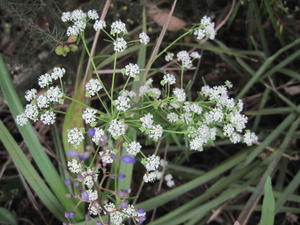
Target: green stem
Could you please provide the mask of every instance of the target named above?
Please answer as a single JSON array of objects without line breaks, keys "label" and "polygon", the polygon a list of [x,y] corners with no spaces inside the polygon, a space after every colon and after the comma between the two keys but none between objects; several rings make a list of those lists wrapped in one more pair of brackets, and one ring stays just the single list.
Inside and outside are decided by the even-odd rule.
[{"label": "green stem", "polygon": [[87,53],[89,57],[95,73],[96,73],[97,79],[98,79],[106,94],[109,98],[111,101],[112,99],[109,94],[109,93],[103,83],[101,79],[100,78],[99,74],[98,74],[96,65],[95,65],[93,57],[91,55],[85,40],[84,34],[82,33],[80,33],[80,36],[82,40],[85,50]]},{"label": "green stem", "polygon": [[[115,51],[114,58],[113,73],[112,81],[111,86],[111,101],[113,101],[114,83],[115,81],[115,77],[116,71],[115,73],[116,68],[117,54]],[[111,102],[111,110],[113,113],[113,105]]]}]

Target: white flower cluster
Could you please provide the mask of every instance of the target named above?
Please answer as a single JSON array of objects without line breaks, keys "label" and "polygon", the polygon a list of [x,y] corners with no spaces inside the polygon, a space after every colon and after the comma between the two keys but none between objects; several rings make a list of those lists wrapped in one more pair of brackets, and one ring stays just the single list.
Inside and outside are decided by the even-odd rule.
[{"label": "white flower cluster", "polygon": [[[157,156],[153,155],[142,161],[149,167],[156,168],[156,170],[153,171],[153,170],[148,171],[144,174],[143,179],[145,183],[151,183],[162,178],[163,176],[163,169],[167,166],[168,162],[166,160],[162,159],[158,163],[159,157]],[[151,164],[147,161],[150,160],[154,160],[154,161],[153,165],[149,165]],[[158,170],[157,168],[160,166],[162,170]],[[157,165],[158,164],[160,165]]]},{"label": "white flower cluster", "polygon": [[115,53],[116,52],[121,52],[125,51],[127,47],[127,43],[123,37],[118,37],[113,43]]},{"label": "white flower cluster", "polygon": [[82,117],[86,124],[92,125],[94,124],[96,120],[96,116],[97,110],[90,108],[88,108],[84,110],[82,116]]},{"label": "white flower cluster", "polygon": [[62,78],[65,73],[65,69],[60,67],[53,67],[52,72],[41,75],[38,79],[38,83],[41,88],[48,87],[48,90],[44,94],[38,95],[38,90],[34,89],[27,90],[25,93],[25,97],[26,101],[31,102],[25,106],[24,112],[16,116],[16,122],[19,126],[23,126],[27,124],[29,119],[35,122],[39,119],[43,124],[48,125],[54,124],[56,118],[56,114],[54,113],[52,109],[47,109],[55,103],[62,103],[64,94],[59,87],[55,87],[53,86],[49,87],[52,83],[54,81]]},{"label": "white flower cluster", "polygon": [[124,74],[127,76],[134,78],[138,76],[140,72],[140,69],[138,65],[136,64],[128,63],[130,64],[126,65],[124,70],[125,70]]},{"label": "white flower cluster", "polygon": [[100,152],[99,151],[99,156],[101,160],[104,164],[109,164],[113,163],[114,159],[115,159],[115,155],[113,151],[111,150],[104,150]]},{"label": "white flower cluster", "polygon": [[111,25],[111,29],[110,33],[113,35],[119,35],[123,34],[123,35],[128,33],[126,26],[127,25],[120,20],[118,20],[114,22]]},{"label": "white flower cluster", "polygon": [[174,53],[170,52],[167,52],[166,56],[165,54],[165,61],[168,62],[172,61],[174,58]]},{"label": "white flower cluster", "polygon": [[163,128],[161,125],[157,124],[155,126],[153,119],[153,115],[149,113],[140,118],[140,120],[142,124],[141,130],[151,138],[152,140],[157,141],[162,137],[163,132]]},{"label": "white flower cluster", "polygon": [[173,91],[174,96],[176,100],[176,101],[180,102],[184,102],[186,99],[186,94],[184,90],[185,89],[175,88]]},{"label": "white flower cluster", "polygon": [[75,145],[79,145],[84,139],[84,137],[83,133],[80,129],[76,128],[75,128],[68,130],[67,136],[67,140],[69,144]]},{"label": "white flower cluster", "polygon": [[96,93],[100,91],[102,88],[100,81],[97,79],[90,79],[86,84],[85,86],[86,94],[87,97],[91,97],[95,95],[96,95]]},{"label": "white flower cluster", "polygon": [[108,132],[113,136],[111,137],[118,138],[120,136],[124,135],[126,131],[126,124],[121,120],[117,120],[115,119],[111,121],[109,125]]},{"label": "white flower cluster", "polygon": [[94,131],[94,136],[93,134],[92,141],[97,145],[99,145],[100,141],[102,140],[105,135],[104,131],[103,130],[103,129],[96,127]]},{"label": "white flower cluster", "polygon": [[166,182],[167,186],[171,188],[175,186],[175,181],[174,183],[173,176],[170,174],[166,174],[164,178],[164,179]]},{"label": "white flower cluster", "polygon": [[122,225],[124,220],[131,218],[136,222],[134,223],[140,223],[144,221],[146,217],[146,212],[143,210],[137,209],[132,205],[128,204],[125,206],[121,207],[117,207],[114,203],[110,202],[108,202],[104,204],[104,209],[100,210],[102,209],[101,208],[98,203],[96,206],[94,202],[93,204],[95,205],[90,205],[89,210],[90,215],[96,216],[96,215],[100,214],[101,211],[105,214],[109,214],[111,224],[114,225]]},{"label": "white flower cluster", "polygon": [[86,171],[81,172],[80,181],[90,189],[94,186],[94,183],[97,183],[98,179],[98,174],[95,168],[89,168],[85,170]]},{"label": "white flower cluster", "polygon": [[68,164],[68,169],[73,173],[77,174],[81,172],[83,168],[81,163],[76,159],[72,159],[71,161],[68,161],[67,166]]},{"label": "white flower cluster", "polygon": [[128,153],[133,156],[135,156],[140,152],[142,147],[140,143],[135,141],[128,143],[126,143],[125,148],[127,152]]},{"label": "white flower cluster", "polygon": [[215,39],[216,33],[214,26],[215,28],[215,23],[211,21],[211,18],[206,16],[204,16],[201,20],[200,25],[196,28],[195,28],[193,33],[199,41],[200,40],[204,38],[208,38],[212,40]]},{"label": "white flower cluster", "polygon": [[143,44],[147,45],[150,41],[150,39],[148,35],[144,32],[143,32],[139,34],[139,39],[141,44]]},{"label": "white flower cluster", "polygon": [[[69,22],[73,24],[67,28],[67,36],[75,36],[79,35],[79,33],[84,31],[87,25],[88,20],[95,20],[94,28],[95,30],[104,28],[105,27],[105,23],[103,26],[102,20],[98,20],[99,16],[96,10],[90,10],[86,13],[81,10],[77,9],[71,12],[63,12],[61,19],[65,23]],[[102,28],[100,28],[101,26],[102,24]]]},{"label": "white flower cluster", "polygon": [[154,99],[158,99],[159,98],[161,94],[161,90],[157,88],[153,88],[152,85],[153,81],[151,78],[147,80],[144,85],[141,86],[139,90],[139,95],[140,97],[144,96],[148,96],[154,98]]},{"label": "white flower cluster", "polygon": [[167,74],[164,74],[162,82],[161,80],[161,85],[163,85],[163,86],[167,84],[170,85],[172,85],[176,83],[176,79],[174,75],[170,73],[165,73]]},{"label": "white flower cluster", "polygon": [[145,167],[148,172],[149,172],[157,170],[160,164],[160,157],[156,155],[152,155],[144,159],[143,158],[141,162]]},{"label": "white flower cluster", "polygon": [[182,50],[184,51],[179,51],[176,56],[177,56],[177,60],[181,63],[182,67],[186,69],[190,69],[192,66],[192,60],[189,54],[186,50]]},{"label": "white flower cluster", "polygon": [[54,67],[51,73],[46,73],[42,75],[40,75],[38,79],[38,83],[41,88],[44,88],[52,84],[52,82],[58,79],[61,79],[65,73],[67,71],[63,68],[59,67]]}]

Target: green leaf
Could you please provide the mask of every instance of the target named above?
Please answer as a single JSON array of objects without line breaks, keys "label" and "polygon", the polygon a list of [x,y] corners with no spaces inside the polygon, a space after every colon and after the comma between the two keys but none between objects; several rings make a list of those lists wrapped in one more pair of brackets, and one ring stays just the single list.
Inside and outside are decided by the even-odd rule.
[{"label": "green leaf", "polygon": [[22,173],[26,180],[45,206],[59,219],[64,222],[64,208],[58,200],[49,189],[45,183],[31,164],[17,144],[7,129],[0,120],[0,139],[13,161],[17,169]]},{"label": "green leaf", "polygon": [[6,225],[16,225],[18,224],[17,219],[15,213],[13,213],[6,209],[7,208],[0,207],[0,223]]},{"label": "green leaf", "polygon": [[232,157],[217,167],[209,171],[195,179],[174,189],[162,194],[150,199],[140,203],[135,207],[142,208],[146,209],[144,210],[149,210],[155,208],[164,204],[179,197],[181,195],[207,182],[220,175],[226,171],[233,167],[237,164],[242,161],[246,158],[248,153],[247,151],[244,151]]},{"label": "green leaf", "polygon": [[260,223],[262,225],[272,225],[274,224],[275,208],[275,202],[273,193],[272,188],[271,180],[270,176],[268,176],[265,182],[264,189],[264,196],[262,209],[262,213]]},{"label": "green leaf", "polygon": [[[76,207],[75,201],[72,199],[64,197],[68,192],[68,191],[63,181],[52,163],[46,153],[43,147],[39,141],[36,132],[30,124],[26,125],[18,128],[38,168],[42,174],[48,184],[54,193],[66,210],[71,211],[75,211],[78,219],[83,219],[83,214]],[[20,100],[13,85],[1,55],[0,56],[0,86],[7,104],[8,104],[11,114],[15,117],[23,112],[23,108]]]}]

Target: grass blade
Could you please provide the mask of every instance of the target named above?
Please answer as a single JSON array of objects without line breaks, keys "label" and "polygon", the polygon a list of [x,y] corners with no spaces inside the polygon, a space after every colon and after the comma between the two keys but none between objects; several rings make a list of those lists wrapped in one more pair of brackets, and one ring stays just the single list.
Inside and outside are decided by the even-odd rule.
[{"label": "grass blade", "polygon": [[7,129],[4,125],[2,121],[0,121],[0,137],[1,141],[5,147],[13,161],[16,167],[23,175],[28,183],[38,196],[42,202],[56,217],[62,221],[64,221],[64,208],[58,200],[49,189],[42,179],[31,164],[17,144]]},{"label": "grass blade", "polygon": [[[78,218],[83,218],[82,213],[76,209],[76,205],[74,201],[65,197],[68,192],[66,187],[57,172],[54,166],[45,152],[37,137],[36,132],[30,124],[18,128],[34,160],[46,181],[63,206],[68,210],[73,210],[77,212]],[[23,112],[23,108],[21,104],[20,100],[12,83],[12,81],[8,73],[2,57],[0,55],[0,83],[1,89],[9,107],[10,111],[14,117]]]},{"label": "grass blade", "polygon": [[271,180],[270,176],[268,176],[265,183],[264,190],[264,196],[262,209],[262,213],[260,223],[262,225],[272,225],[274,224],[275,202],[273,193],[272,188]]}]

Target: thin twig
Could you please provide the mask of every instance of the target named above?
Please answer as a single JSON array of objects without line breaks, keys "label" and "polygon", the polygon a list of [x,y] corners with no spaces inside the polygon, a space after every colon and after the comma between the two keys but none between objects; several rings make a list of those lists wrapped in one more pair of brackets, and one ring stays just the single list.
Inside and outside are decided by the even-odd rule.
[{"label": "thin twig", "polygon": [[[106,69],[102,70],[98,70],[93,73],[107,74],[111,74],[115,72],[116,73],[121,73],[122,71],[122,69],[115,69],[117,70],[109,69]],[[178,68],[164,68],[164,71],[179,71],[182,69]],[[193,67],[188,70],[194,70],[198,69],[195,67]],[[140,71],[145,71],[148,69],[140,69]],[[159,71],[162,69],[157,69],[157,71]]]}]

